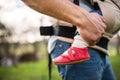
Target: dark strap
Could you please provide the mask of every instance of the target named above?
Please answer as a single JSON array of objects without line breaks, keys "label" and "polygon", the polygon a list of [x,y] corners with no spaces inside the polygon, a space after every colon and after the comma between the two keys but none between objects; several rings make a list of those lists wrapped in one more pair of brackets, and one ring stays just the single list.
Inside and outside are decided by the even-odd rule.
[{"label": "dark strap", "polygon": [[101,38],[97,44],[96,45],[104,49],[108,50],[108,46],[107,46],[109,41],[110,40],[104,37],[101,37]]},{"label": "dark strap", "polygon": [[69,38],[72,38],[72,40],[75,35],[76,27],[71,27],[63,26],[59,26],[58,32],[58,36]]},{"label": "dark strap", "polygon": [[52,63],[51,54],[48,54],[48,72],[49,80],[53,79],[52,78],[51,74],[52,72]]},{"label": "dark strap", "polygon": [[77,5],[79,5],[79,0],[74,0],[74,3]]},{"label": "dark strap", "polygon": [[54,30],[53,26],[42,26],[38,29],[40,30],[40,35],[47,36],[55,35],[53,34],[55,33]]}]

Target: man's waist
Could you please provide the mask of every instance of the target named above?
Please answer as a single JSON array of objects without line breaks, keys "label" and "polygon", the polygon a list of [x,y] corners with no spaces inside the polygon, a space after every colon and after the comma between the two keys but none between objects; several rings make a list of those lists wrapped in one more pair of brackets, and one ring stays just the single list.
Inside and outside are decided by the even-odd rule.
[{"label": "man's waist", "polygon": [[[110,54],[108,50],[108,44],[109,40],[107,38],[103,37],[102,37],[100,41],[99,41],[96,45],[92,46],[89,47],[100,51],[108,55],[110,55]],[[72,44],[74,40],[74,39],[64,37],[56,36],[57,39],[60,40],[64,42],[71,43]]]},{"label": "man's waist", "polygon": [[[74,28],[73,30],[73,27],[63,26],[64,25],[58,27],[58,29],[59,29],[57,34],[53,34],[51,35],[55,35],[57,39],[62,41],[65,42],[69,43],[73,43],[74,40],[72,39],[74,38],[76,29]],[[110,40],[105,37],[102,37],[99,42],[95,45],[94,46],[90,46],[90,47],[101,51],[109,55],[108,49],[107,46],[109,41]],[[55,32],[53,31],[52,31],[50,32]],[[53,30],[52,28],[51,30]],[[49,34],[48,33],[48,35],[49,35]]]},{"label": "man's waist", "polygon": [[50,26],[43,27],[40,27],[40,35],[46,36],[50,36],[53,35],[62,37],[69,38],[73,39],[74,35],[75,37],[76,27],[71,26],[73,27],[69,26],[65,26],[68,24],[64,25],[62,24],[56,27]]}]

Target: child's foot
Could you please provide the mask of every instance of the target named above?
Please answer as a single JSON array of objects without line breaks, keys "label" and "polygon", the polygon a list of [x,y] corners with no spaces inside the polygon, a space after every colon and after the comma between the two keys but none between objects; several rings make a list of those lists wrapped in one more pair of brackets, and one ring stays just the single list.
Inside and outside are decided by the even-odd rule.
[{"label": "child's foot", "polygon": [[85,61],[89,59],[90,59],[89,52],[88,54],[88,49],[86,48],[80,48],[74,47],[70,47],[69,49],[59,56],[51,60],[56,64],[61,65],[72,64],[80,62]]}]

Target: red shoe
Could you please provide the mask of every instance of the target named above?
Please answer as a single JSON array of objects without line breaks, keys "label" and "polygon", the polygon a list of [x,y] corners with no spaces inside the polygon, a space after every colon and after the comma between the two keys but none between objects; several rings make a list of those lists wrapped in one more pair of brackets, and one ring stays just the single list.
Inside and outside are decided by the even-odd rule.
[{"label": "red shoe", "polygon": [[56,64],[61,65],[72,64],[80,62],[85,61],[89,59],[90,59],[89,52],[88,54],[88,49],[86,48],[82,48],[72,47],[70,48],[62,54],[59,56],[51,60]]}]

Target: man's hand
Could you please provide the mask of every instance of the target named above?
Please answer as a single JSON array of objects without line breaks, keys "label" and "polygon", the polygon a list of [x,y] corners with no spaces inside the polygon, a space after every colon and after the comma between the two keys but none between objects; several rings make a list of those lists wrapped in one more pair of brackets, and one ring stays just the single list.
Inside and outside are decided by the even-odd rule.
[{"label": "man's hand", "polygon": [[96,43],[96,41],[98,41],[105,31],[106,28],[105,21],[103,18],[103,17],[96,13],[88,13],[88,15],[86,15],[86,17],[87,19],[82,20],[82,24],[79,28],[79,25],[77,28],[82,37],[90,44],[88,45],[92,45]]}]

